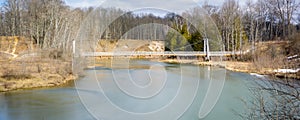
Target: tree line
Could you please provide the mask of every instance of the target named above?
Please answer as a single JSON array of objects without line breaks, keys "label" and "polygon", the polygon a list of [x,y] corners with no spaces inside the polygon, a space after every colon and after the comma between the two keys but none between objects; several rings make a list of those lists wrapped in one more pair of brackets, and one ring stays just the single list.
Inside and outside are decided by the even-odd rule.
[{"label": "tree line", "polygon": [[[109,39],[113,40],[122,38],[127,39],[152,40],[166,40],[166,45],[168,45],[168,49],[187,50],[183,46],[190,44],[190,48],[194,50],[203,50],[203,40],[204,36],[203,31],[199,31],[199,27],[204,27],[200,25],[196,26],[188,22],[195,20],[197,13],[202,12],[200,9],[206,10],[206,14],[210,16],[214,22],[221,36],[224,49],[228,51],[237,51],[242,50],[245,44],[251,44],[254,50],[256,42],[272,40],[287,40],[299,30],[300,15],[299,14],[299,1],[295,0],[258,0],[255,2],[248,0],[245,6],[241,7],[237,0],[226,0],[221,6],[210,5],[206,3],[199,7],[188,10],[180,14],[168,13],[163,17],[159,17],[152,14],[137,14],[116,8],[72,8],[64,3],[63,0],[7,0],[0,6],[0,36],[24,36],[31,42],[33,46],[43,49],[52,48],[60,49],[66,51],[71,51],[72,41],[77,38],[83,23],[87,22],[86,18],[95,10],[100,21],[94,21],[90,20],[89,27],[94,27],[93,32],[89,31],[91,35],[89,39]],[[154,24],[146,27],[138,27],[150,23]]]}]

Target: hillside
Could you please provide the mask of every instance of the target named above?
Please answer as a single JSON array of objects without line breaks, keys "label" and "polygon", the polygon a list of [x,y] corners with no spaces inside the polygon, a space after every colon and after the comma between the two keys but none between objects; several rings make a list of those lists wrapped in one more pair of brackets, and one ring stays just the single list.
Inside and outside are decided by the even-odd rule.
[{"label": "hillside", "polygon": [[30,41],[23,37],[11,36],[6,37],[0,37],[0,92],[14,90],[30,88],[47,87],[55,86],[64,84],[68,82],[77,78],[77,76],[72,73],[71,61],[67,59],[60,57],[53,58],[49,55],[54,54],[55,50],[48,50],[40,51],[35,49],[33,44]]},{"label": "hillside", "polygon": [[105,52],[122,51],[153,51],[157,52],[164,51],[164,43],[163,41],[159,41],[141,40],[132,40],[128,39],[130,40],[100,40],[99,43],[98,47],[95,49],[99,52]]},{"label": "hillside", "polygon": [[34,47],[29,40],[28,41],[25,37],[13,36],[0,36],[0,60],[5,60],[15,58],[19,55],[18,54],[34,49]]}]

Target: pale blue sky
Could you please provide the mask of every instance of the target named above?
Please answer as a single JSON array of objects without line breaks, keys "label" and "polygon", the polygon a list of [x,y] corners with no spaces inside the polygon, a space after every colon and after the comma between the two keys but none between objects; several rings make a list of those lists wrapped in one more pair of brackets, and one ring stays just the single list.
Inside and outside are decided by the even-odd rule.
[{"label": "pale blue sky", "polygon": [[0,4],[1,4],[6,0],[0,0]]},{"label": "pale blue sky", "polygon": [[[74,7],[96,7],[100,6],[107,7],[112,7],[121,8],[127,10],[134,11],[137,9],[151,8],[169,11],[179,13],[194,7],[202,4],[206,1],[210,4],[215,5],[222,5],[223,1],[225,0],[64,0],[66,4],[71,6]],[[239,0],[240,4],[244,6],[246,0]],[[1,4],[6,0],[0,0],[0,4]],[[257,0],[252,0],[255,1]],[[156,13],[159,14],[161,13]]]},{"label": "pale blue sky", "polygon": [[[220,5],[225,1],[223,0],[64,0],[67,4],[68,5],[75,7],[93,7],[101,5],[104,6],[104,4],[107,6],[111,6],[120,8],[131,9],[135,9],[143,7],[151,7],[160,8],[164,9],[177,10],[183,7],[189,7],[204,3],[204,1],[206,1],[210,4],[216,5]],[[239,0],[240,3],[243,4],[248,0]],[[1,4],[6,0],[0,0],[0,4]],[[257,0],[252,0],[255,1]]]},{"label": "pale blue sky", "polygon": [[[127,9],[134,9],[148,7],[165,9],[172,10],[179,10],[184,9],[195,6],[198,4],[202,4],[206,1],[210,4],[216,5],[220,5],[225,1],[223,0],[65,0],[66,3],[74,7],[81,7],[100,6],[98,5],[106,6],[110,6]],[[239,0],[240,4],[244,4],[246,0]],[[257,0],[252,0],[255,1]]]},{"label": "pale blue sky", "polygon": [[[185,11],[198,5],[202,5],[205,1],[212,5],[223,5],[221,4],[225,1],[223,0],[65,0],[66,4],[75,7],[95,7],[99,6],[108,7],[113,7],[125,9],[125,10],[136,11],[136,9],[143,9],[152,8],[167,11],[179,13]],[[148,11],[150,12],[156,14],[154,15],[162,16],[165,14],[158,11],[154,12]],[[240,4],[244,6],[246,0],[239,0]],[[143,12],[145,11],[141,11],[139,12]],[[252,0],[255,1],[257,0]]]}]

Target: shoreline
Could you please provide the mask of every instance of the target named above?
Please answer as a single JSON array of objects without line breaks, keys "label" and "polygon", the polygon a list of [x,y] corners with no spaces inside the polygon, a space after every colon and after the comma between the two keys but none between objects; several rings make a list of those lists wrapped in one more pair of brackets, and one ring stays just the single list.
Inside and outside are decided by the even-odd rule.
[{"label": "shoreline", "polygon": [[50,74],[47,79],[44,79],[36,77],[25,79],[6,80],[2,78],[1,80],[0,78],[0,93],[3,92],[8,92],[21,90],[30,89],[46,88],[50,87],[49,88],[61,86],[69,83],[77,79],[78,77],[75,75],[69,75],[65,78],[62,78],[61,76],[53,74]]},{"label": "shoreline", "polygon": [[157,61],[166,63],[183,64],[191,64],[203,66],[217,66],[231,71],[238,72],[253,74],[265,75],[278,77],[281,78],[290,78],[300,80],[300,76],[299,75],[300,71],[297,72],[299,73],[286,73],[274,72],[278,69],[264,68],[260,68],[256,67],[253,63],[249,62],[231,61],[224,61],[220,62],[212,61],[202,62],[195,60],[184,60],[170,59],[166,59],[164,60],[159,60]]},{"label": "shoreline", "polygon": [[[71,64],[69,61],[59,60],[51,60],[48,59],[46,60],[27,61],[25,60],[9,62],[5,61],[0,63],[2,66],[0,69],[0,93],[3,92],[18,91],[16,90],[31,89],[39,88],[54,87],[61,86],[77,79],[79,75],[74,75],[71,70],[70,65]],[[25,62],[25,68],[23,65]]]},{"label": "shoreline", "polygon": [[61,86],[69,83],[77,79],[78,77],[73,75],[69,75],[68,78],[64,79],[60,79],[54,78],[50,80],[45,80],[38,78],[23,79],[15,80],[10,81],[1,83],[0,86],[0,93],[3,92],[11,92],[21,90],[31,89],[48,88],[53,88]]},{"label": "shoreline", "polygon": [[[28,78],[25,76],[24,78],[20,78],[12,79],[13,80],[3,78],[3,76],[0,77],[0,93],[3,92],[8,92],[27,89],[46,88],[58,87],[71,82],[77,79],[78,79],[78,75],[68,74],[65,72],[62,74],[50,72],[48,70],[40,73],[30,73]],[[178,64],[190,64],[204,66],[215,66],[223,68],[230,71],[246,73],[253,74],[263,75],[274,76],[282,78],[289,78],[300,79],[300,76],[295,73],[292,74],[288,73],[278,73],[273,70],[275,69],[262,68],[258,68],[255,66],[250,62],[228,61],[223,61],[219,62],[213,61],[201,62],[197,60],[187,60],[167,59],[151,59],[149,60],[160,62]],[[64,69],[67,65],[63,67],[59,66],[54,67],[54,69]],[[46,67],[47,66],[51,65],[51,63],[46,63]],[[66,62],[62,63],[65,64],[69,64]]]}]

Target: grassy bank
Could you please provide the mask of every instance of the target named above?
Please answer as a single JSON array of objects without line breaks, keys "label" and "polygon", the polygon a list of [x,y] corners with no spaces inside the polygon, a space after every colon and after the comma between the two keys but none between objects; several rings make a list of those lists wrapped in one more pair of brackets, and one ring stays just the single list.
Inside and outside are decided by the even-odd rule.
[{"label": "grassy bank", "polygon": [[35,88],[48,87],[52,87],[62,85],[67,83],[77,78],[77,76],[72,74],[72,67],[70,59],[72,57],[65,55],[62,50],[58,49],[40,49],[35,46],[37,46],[34,42],[27,38],[18,36],[0,36],[0,92],[10,91],[15,90],[22,89]]},{"label": "grassy bank", "polygon": [[45,59],[36,58],[32,59],[26,59],[10,61],[1,61],[0,64],[1,64],[0,71],[0,92],[2,92],[21,89],[36,88],[47,87],[52,87],[62,85],[67,83],[70,81],[74,80],[78,77],[77,76],[72,74],[71,65],[71,61],[60,60],[56,59]]},{"label": "grassy bank", "polygon": [[249,73],[255,73],[263,75],[270,75],[280,77],[293,78],[300,79],[300,71],[299,71],[296,73],[280,73],[275,71],[278,69],[270,68],[266,68],[259,66],[252,62],[231,61],[227,61],[219,62],[213,61],[201,62],[193,60],[186,60],[170,59],[166,59],[164,60],[160,60],[160,62],[172,63],[183,64],[192,64],[206,66],[218,66],[226,69],[231,71]]}]

